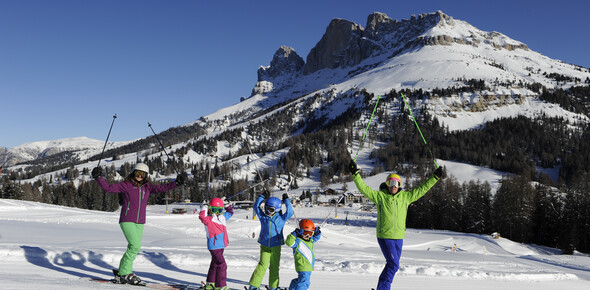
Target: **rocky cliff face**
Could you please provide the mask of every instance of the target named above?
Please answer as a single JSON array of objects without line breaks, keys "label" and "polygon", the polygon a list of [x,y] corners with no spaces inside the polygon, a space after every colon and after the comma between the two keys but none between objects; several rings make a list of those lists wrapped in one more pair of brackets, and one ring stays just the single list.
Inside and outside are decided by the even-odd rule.
[{"label": "rocky cliff face", "polygon": [[[375,64],[368,63],[362,67],[354,68],[367,59],[378,56],[383,56],[380,60],[393,57],[404,51],[427,46],[460,44],[473,46],[488,45],[496,49],[504,49],[509,50],[520,49],[529,50],[525,44],[513,40],[498,32],[484,32],[461,20],[456,20],[440,11],[432,13],[413,15],[408,19],[400,20],[393,20],[384,13],[374,12],[368,16],[365,29],[359,24],[343,19],[333,19],[328,26],[322,38],[309,53],[305,62],[292,48],[283,46],[275,53],[270,66],[258,68],[258,81],[252,91],[252,95],[259,94],[277,95],[283,90],[293,85],[299,77],[312,74],[323,69],[352,69],[349,75],[361,73]],[[311,87],[307,89],[317,89],[321,86]]]},{"label": "rocky cliff face", "polygon": [[285,46],[281,46],[275,53],[269,67],[260,67],[258,71],[258,81],[266,81],[284,74],[295,73],[300,72],[304,65],[304,60],[297,54],[293,48]]},{"label": "rocky cliff face", "polygon": [[359,25],[349,21],[341,19],[333,19],[326,30],[322,38],[314,48],[310,52],[307,57],[307,61],[303,73],[308,74],[324,68],[348,67],[359,63],[362,59],[366,58],[367,51],[366,46],[373,46],[365,39],[363,39],[363,28]]},{"label": "rocky cliff face", "polygon": [[[440,11],[434,13],[414,15],[408,20],[393,20],[383,13],[375,12],[368,16],[367,20],[366,29],[359,25],[349,21],[340,19],[332,20],[323,37],[309,53],[304,69],[306,75],[325,68],[347,68],[357,65],[366,58],[386,53],[391,56],[403,50],[415,47],[430,45],[449,45],[454,43],[469,45],[489,44],[495,48],[501,48],[509,50],[518,49],[528,50],[527,45],[520,43],[505,43],[505,35],[495,32],[483,32],[464,22],[457,23],[453,18]],[[465,35],[465,30],[471,29],[473,33]]]},{"label": "rocky cliff face", "polygon": [[326,68],[351,67],[358,64],[366,58],[384,53],[392,49],[403,47],[409,42],[416,39],[421,33],[443,21],[452,22],[452,18],[441,12],[429,14],[423,14],[418,17],[414,16],[409,20],[398,21],[393,20],[383,13],[376,12],[368,15],[366,29],[352,22],[340,19],[332,20],[323,37],[308,55],[304,71],[307,74]]},{"label": "rocky cliff face", "polygon": [[285,46],[281,46],[275,53],[269,67],[261,66],[258,70],[258,80],[250,95],[263,94],[272,91],[275,86],[275,82],[282,80],[282,85],[283,85],[293,79],[302,72],[303,67],[305,63],[303,59],[297,54],[293,48]]}]

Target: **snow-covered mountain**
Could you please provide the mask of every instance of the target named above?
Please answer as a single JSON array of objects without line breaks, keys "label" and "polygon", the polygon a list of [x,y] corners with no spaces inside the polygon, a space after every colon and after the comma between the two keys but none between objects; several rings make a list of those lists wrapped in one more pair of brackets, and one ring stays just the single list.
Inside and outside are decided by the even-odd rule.
[{"label": "snow-covered mountain", "polygon": [[[247,120],[254,112],[304,96],[329,93],[336,97],[351,91],[365,90],[376,95],[382,95],[392,90],[413,89],[431,90],[465,86],[468,80],[483,80],[491,89],[474,93],[446,96],[442,99],[425,100],[423,105],[436,104],[437,114],[454,118],[464,113],[487,111],[506,105],[530,103],[527,99],[538,97],[538,93],[527,89],[527,85],[538,84],[550,89],[559,88],[568,88],[573,85],[590,83],[590,69],[552,59],[532,50],[525,44],[498,32],[488,32],[480,30],[464,21],[458,20],[439,11],[434,13],[413,16],[408,20],[396,21],[379,12],[369,15],[366,28],[347,20],[335,19],[330,23],[323,37],[308,55],[305,63],[292,48],[283,46],[277,50],[269,66],[261,66],[258,71],[258,80],[249,99],[242,99],[243,102],[206,116],[206,120],[227,119],[229,124]],[[461,127],[451,129],[475,128],[478,124],[466,124],[462,121]],[[512,110],[511,116],[524,110]],[[540,106],[539,112],[547,108]],[[559,81],[559,76],[567,80]]]},{"label": "snow-covered mountain", "polygon": [[[9,149],[5,148],[0,148],[0,167],[11,166],[23,162],[30,161],[67,151],[79,154],[83,154],[87,157],[101,152],[102,149],[105,145],[104,141],[83,137],[75,137],[73,138],[68,138],[55,140],[31,142],[20,145]],[[121,146],[129,142],[108,142],[106,149],[111,149],[115,147]]]}]

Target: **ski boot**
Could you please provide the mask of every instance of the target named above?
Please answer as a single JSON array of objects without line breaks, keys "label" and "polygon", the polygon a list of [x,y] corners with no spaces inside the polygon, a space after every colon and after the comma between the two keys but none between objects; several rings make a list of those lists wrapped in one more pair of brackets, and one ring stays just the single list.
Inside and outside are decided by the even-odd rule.
[{"label": "ski boot", "polygon": [[142,281],[139,277],[132,273],[125,275],[120,275],[118,274],[118,270],[113,270],[115,277],[114,281],[118,284],[124,284],[137,285],[144,286],[147,284],[146,283]]},{"label": "ski boot", "polygon": [[212,283],[208,282],[202,287],[201,288],[201,289],[210,290],[214,290],[218,288],[215,288],[215,283]]},{"label": "ski boot", "polygon": [[259,289],[261,288],[250,285],[248,289],[247,287],[247,290],[261,290]]}]

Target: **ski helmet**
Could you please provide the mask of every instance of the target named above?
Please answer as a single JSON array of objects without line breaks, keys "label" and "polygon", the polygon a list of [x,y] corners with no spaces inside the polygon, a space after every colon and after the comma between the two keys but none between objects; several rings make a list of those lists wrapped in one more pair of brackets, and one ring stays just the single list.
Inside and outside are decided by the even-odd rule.
[{"label": "ski helmet", "polygon": [[390,187],[394,186],[400,188],[402,184],[401,182],[401,178],[399,175],[395,174],[390,174],[387,176],[386,183],[388,187]]},{"label": "ski helmet", "polygon": [[271,197],[267,199],[265,203],[265,212],[268,214],[272,214],[281,209],[282,203],[281,199],[280,199],[276,197]]},{"label": "ski helmet", "polygon": [[307,219],[302,219],[299,223],[299,228],[304,230],[305,231],[315,231],[315,226],[313,222],[311,220]]},{"label": "ski helmet", "polygon": [[302,219],[299,223],[299,228],[303,230],[302,237],[307,240],[311,238],[313,235],[315,231],[315,226],[313,222],[311,220],[307,219]]},{"label": "ski helmet", "polygon": [[149,173],[149,168],[146,164],[142,163],[137,163],[134,167],[133,171],[142,171],[148,173]]},{"label": "ski helmet", "polygon": [[208,213],[211,214],[220,214],[223,212],[224,206],[223,200],[219,198],[213,198],[209,203]]},{"label": "ski helmet", "polygon": [[219,198],[214,198],[209,202],[209,206],[214,207],[222,207],[223,209],[224,205],[223,200]]}]

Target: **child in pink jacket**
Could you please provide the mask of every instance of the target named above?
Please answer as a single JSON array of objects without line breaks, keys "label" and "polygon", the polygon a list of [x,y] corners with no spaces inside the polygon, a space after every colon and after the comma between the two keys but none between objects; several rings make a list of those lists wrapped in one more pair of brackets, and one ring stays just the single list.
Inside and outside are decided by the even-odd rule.
[{"label": "child in pink jacket", "polygon": [[227,266],[223,254],[225,247],[227,247],[229,242],[226,224],[226,220],[230,218],[233,214],[233,210],[230,204],[226,207],[224,213],[224,203],[222,199],[218,198],[213,198],[208,205],[203,205],[199,214],[199,218],[205,226],[207,237],[207,245],[212,257],[207,277],[207,284],[205,289],[230,289],[226,287]]}]

